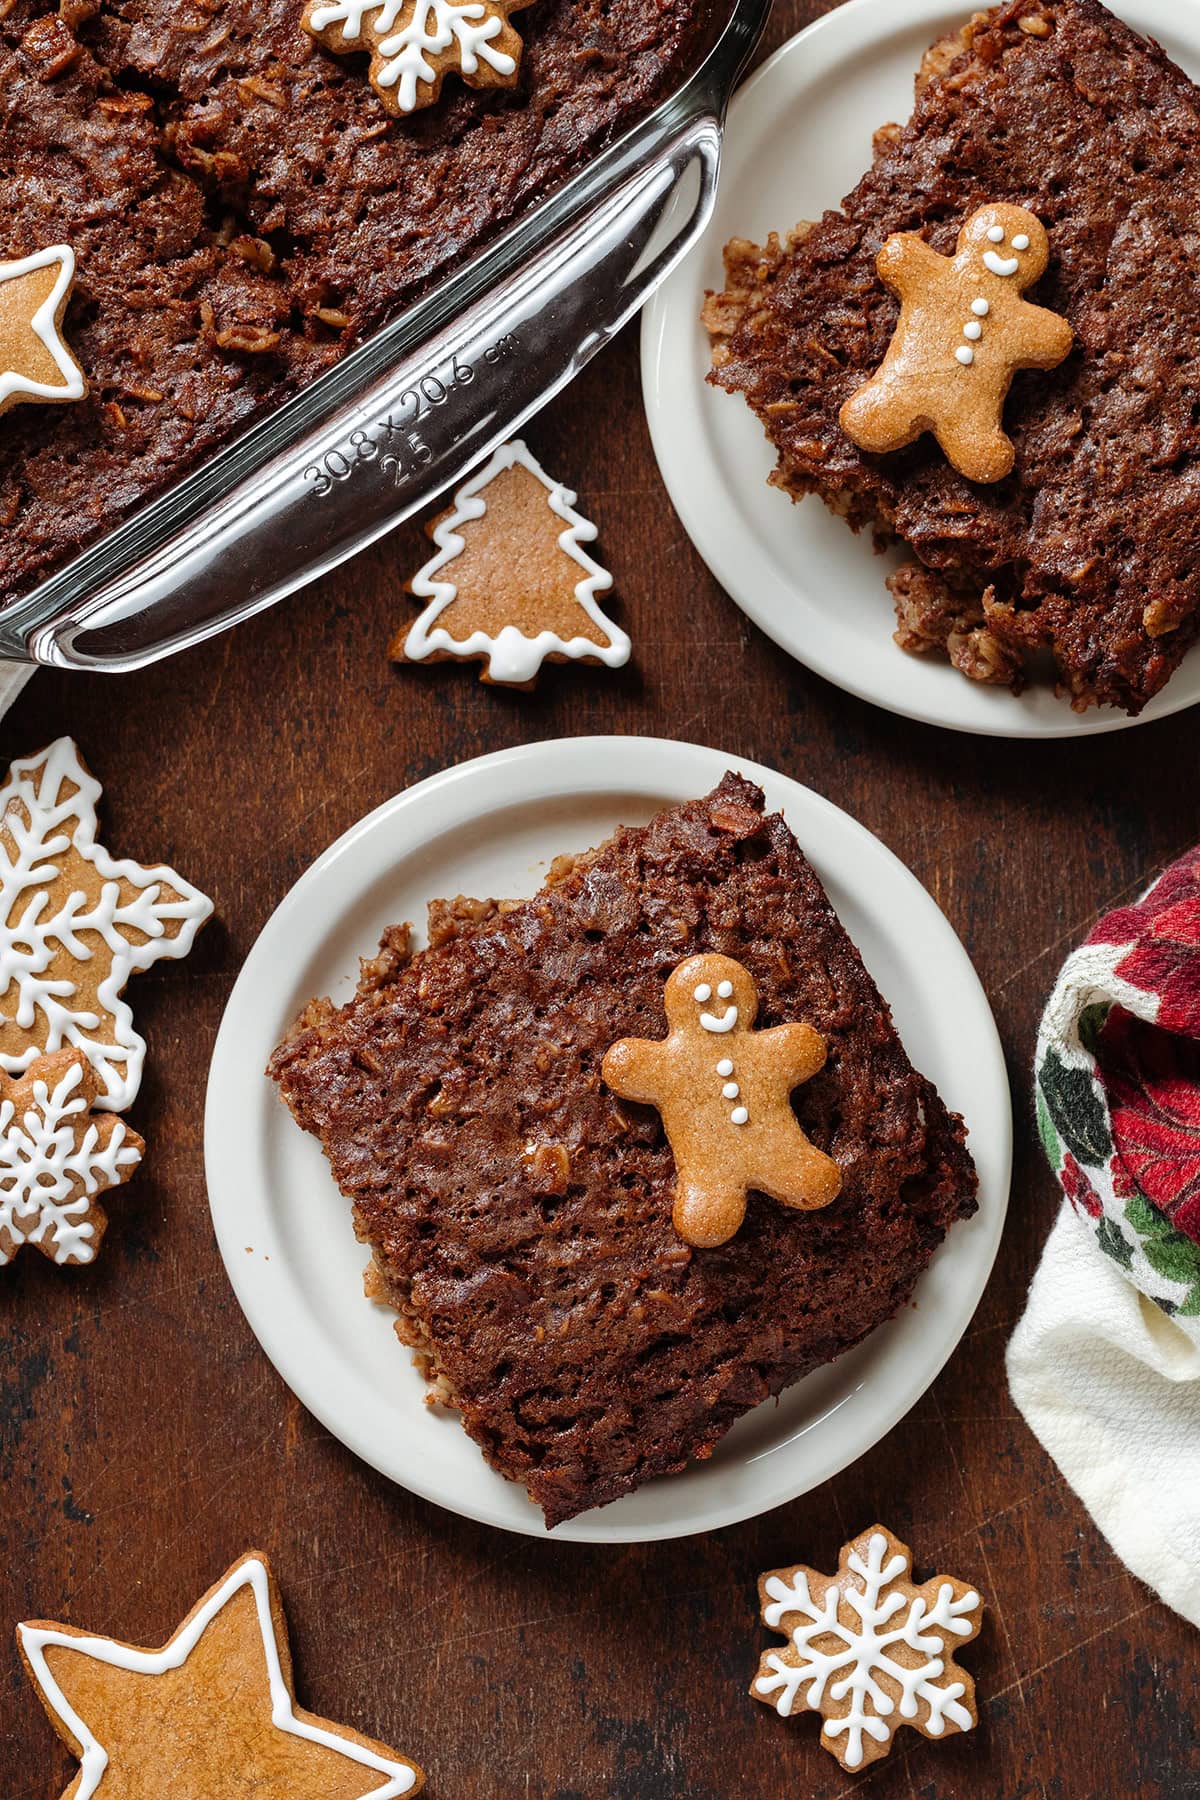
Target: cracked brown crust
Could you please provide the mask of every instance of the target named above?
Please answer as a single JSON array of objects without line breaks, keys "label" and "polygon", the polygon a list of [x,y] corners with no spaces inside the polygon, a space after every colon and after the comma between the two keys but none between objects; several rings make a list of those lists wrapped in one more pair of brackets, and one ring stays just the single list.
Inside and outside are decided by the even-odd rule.
[{"label": "cracked brown crust", "polygon": [[[903,1305],[949,1224],[974,1212],[976,1180],[962,1125],[908,1060],[885,1005],[781,816],[764,816],[761,791],[731,773],[709,797],[677,807],[566,864],[537,896],[507,908],[439,908],[440,942],[341,1008],[311,1008],[276,1052],[270,1069],[299,1124],[319,1137],[378,1268],[371,1285],[402,1312],[401,1337],[415,1348],[439,1403],[452,1404],[494,1468],[525,1486],[553,1525],[708,1454],[740,1415],[848,1348]],[[739,1236],[717,1250],[693,1251],[671,1229],[674,1163],[654,1109],[618,1103],[600,1080],[603,1054],[619,1036],[662,1036],[662,984],[673,967],[697,949],[733,955],[755,976],[763,1027],[799,1017],[815,1025],[830,1045],[827,1066],[793,1096],[804,1133],[841,1165],[844,1189],[828,1208],[805,1216],[754,1195]]]},{"label": "cracked brown crust", "polygon": [[[912,632],[901,581],[899,627],[913,649],[941,642],[971,678],[1022,684],[1027,656],[1050,649],[1072,706],[1115,705],[1135,715],[1166,681],[1200,631],[1200,348],[1193,325],[1200,302],[1200,276],[1189,246],[1200,201],[1200,102],[1197,89],[1158,47],[1123,26],[1096,0],[1013,0],[977,17],[927,58],[910,123],[877,135],[875,164],[842,206],[789,242],[729,245],[726,288],[705,310],[715,341],[713,383],[746,396],[779,454],[773,481],[796,498],[814,491],[853,526],[908,544],[925,574],[919,610],[930,631]],[[839,407],[880,363],[897,320],[897,302],[876,276],[875,255],[891,232],[921,230],[938,251],[951,253],[960,223],[979,204],[1004,201],[1028,206],[1051,230],[1053,264],[1031,298],[1070,319],[1078,347],[1057,372],[1018,375],[1004,418],[1018,449],[1014,475],[985,488],[958,477],[929,438],[888,458],[863,455],[838,428]]]}]

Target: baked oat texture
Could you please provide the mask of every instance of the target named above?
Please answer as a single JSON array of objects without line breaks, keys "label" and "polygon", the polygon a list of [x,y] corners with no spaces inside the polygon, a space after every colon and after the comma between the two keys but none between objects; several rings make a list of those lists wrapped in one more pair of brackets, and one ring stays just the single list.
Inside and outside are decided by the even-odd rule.
[{"label": "baked oat texture", "polygon": [[[319,1137],[374,1260],[372,1291],[390,1299],[439,1400],[452,1405],[494,1469],[526,1486],[552,1526],[709,1454],[737,1417],[857,1342],[904,1304],[950,1223],[975,1211],[976,1178],[961,1123],[908,1061],[885,1005],[782,817],[764,816],[762,791],[732,773],[707,798],[673,808],[579,859],[563,859],[535,898],[506,908],[463,902],[432,908],[430,948],[409,960],[406,929],[388,937],[347,1007],[314,1001],[275,1054],[270,1069],[299,1124]],[[758,983],[760,1027],[804,1019],[828,1041],[828,1062],[792,1099],[802,1131],[841,1166],[843,1191],[827,1208],[803,1214],[753,1194],[739,1235],[716,1250],[691,1250],[671,1228],[675,1168],[657,1111],[617,1100],[601,1082],[602,1057],[617,1038],[664,1036],[663,983],[676,965],[699,950],[735,957]]]},{"label": "baked oat texture", "polygon": [[66,242],[76,251],[78,276],[65,331],[92,388],[87,399],[66,409],[19,409],[0,424],[0,604],[12,600],[257,417],[306,384],[644,114],[676,77],[700,11],[699,0],[539,0],[521,15],[525,46],[515,86],[481,93],[452,78],[436,105],[406,119],[389,116],[364,78],[366,58],[329,55],[301,29],[301,0],[60,0],[0,0],[0,261]]},{"label": "baked oat texture", "polygon": [[[796,498],[815,492],[852,524],[909,544],[917,558],[890,580],[904,649],[945,653],[971,679],[1022,687],[1031,653],[1050,651],[1072,706],[1113,705],[1135,715],[1161,689],[1200,631],[1200,269],[1192,249],[1200,195],[1200,95],[1160,48],[1127,28],[1096,0],[1015,0],[978,16],[926,58],[910,123],[878,133],[874,165],[838,211],[762,247],[736,240],[726,248],[727,288],[707,305],[716,385],[745,395],[778,452],[773,481]],[[1030,208],[1051,232],[1052,266],[1029,297],[1070,319],[1077,348],[1056,372],[1018,375],[1003,421],[1017,448],[1014,474],[991,487],[972,485],[952,469],[931,438],[888,457],[862,454],[838,427],[839,407],[884,359],[899,307],[876,273],[875,256],[890,233],[921,230],[935,250],[951,254],[961,222],[979,205],[1002,200]]]}]

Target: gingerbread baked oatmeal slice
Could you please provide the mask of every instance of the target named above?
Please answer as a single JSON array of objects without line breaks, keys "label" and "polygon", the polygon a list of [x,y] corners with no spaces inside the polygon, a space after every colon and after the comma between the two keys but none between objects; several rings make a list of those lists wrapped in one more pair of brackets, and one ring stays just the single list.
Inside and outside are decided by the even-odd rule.
[{"label": "gingerbread baked oatmeal slice", "polygon": [[[716,385],[745,395],[778,453],[773,481],[796,499],[814,492],[853,526],[908,545],[915,557],[890,580],[904,649],[945,653],[966,676],[1019,688],[1031,653],[1049,651],[1075,709],[1103,702],[1136,714],[1169,678],[1200,631],[1200,277],[1195,222],[1200,209],[1200,91],[1157,45],[1131,31],[1096,0],[1016,0],[978,15],[926,57],[910,123],[879,132],[873,166],[839,210],[761,247],[738,240],[726,247],[727,287],[707,304]],[[1076,348],[1057,370],[1017,375],[1003,421],[1017,449],[1014,473],[993,485],[974,484],[955,472],[931,436],[888,456],[862,453],[839,426],[839,408],[881,363],[898,320],[898,302],[876,273],[876,255],[891,233],[917,232],[946,256],[975,208],[1002,201],[1030,209],[1050,232],[1051,266],[1029,297],[1070,321]]]},{"label": "gingerbread baked oatmeal slice", "polygon": [[[314,1001],[273,1056],[271,1071],[299,1124],[319,1137],[373,1260],[371,1289],[397,1307],[401,1339],[415,1347],[435,1398],[454,1407],[494,1468],[525,1486],[552,1526],[707,1455],[739,1416],[860,1340],[904,1304],[950,1223],[975,1211],[976,1178],[962,1124],[908,1060],[882,999],[782,816],[764,814],[761,790],[732,773],[706,798],[675,807],[579,859],[562,859],[536,897],[507,908],[466,901],[431,908],[431,947],[409,958],[406,929],[389,935],[348,1006]],[[662,1037],[664,980],[697,951],[723,952],[748,968],[760,991],[759,1027],[805,1019],[826,1038],[828,1061],[792,1098],[802,1131],[841,1167],[841,1194],[821,1211],[801,1213],[754,1193],[738,1233],[717,1249],[691,1249],[671,1225],[675,1168],[657,1111],[618,1100],[601,1081],[603,1055],[619,1037]]]}]

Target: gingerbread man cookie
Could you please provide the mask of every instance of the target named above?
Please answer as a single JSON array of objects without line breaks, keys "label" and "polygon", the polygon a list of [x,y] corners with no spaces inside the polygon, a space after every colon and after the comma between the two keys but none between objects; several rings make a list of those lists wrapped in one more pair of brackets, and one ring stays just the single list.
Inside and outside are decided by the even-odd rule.
[{"label": "gingerbread man cookie", "polygon": [[76,258],[68,245],[57,245],[17,261],[0,262],[0,414],[21,403],[66,403],[81,400],[88,391],[82,371],[60,334],[74,279]]},{"label": "gingerbread man cookie", "polygon": [[862,449],[876,454],[896,451],[932,431],[952,465],[967,479],[983,483],[999,481],[1011,471],[1016,452],[1001,423],[1005,401],[1018,369],[1053,369],[1065,359],[1074,344],[1071,325],[1058,314],[1026,302],[1021,295],[1044,274],[1050,257],[1046,228],[1032,213],[1011,204],[992,204],[979,209],[963,226],[954,259],[942,257],[914,232],[892,235],[876,258],[880,276],[901,300],[900,318],[885,358],[877,373],[844,404],[839,417],[845,433]]},{"label": "gingerbread man cookie", "polygon": [[651,1105],[659,1110],[678,1171],[673,1219],[678,1236],[695,1247],[717,1247],[737,1233],[745,1214],[748,1191],[754,1188],[791,1207],[809,1210],[830,1204],[841,1190],[839,1166],[808,1142],[790,1105],[791,1090],[817,1073],[826,1060],[826,1043],[811,1026],[797,1022],[754,1033],[758,996],[752,976],[738,961],[715,953],[692,956],[676,968],[665,985],[665,1007],[670,1032],[664,1040],[623,1039],[610,1048],[603,1061],[604,1081],[622,1098]]},{"label": "gingerbread man cookie", "polygon": [[523,40],[509,22],[509,13],[529,4],[531,0],[308,0],[302,20],[305,30],[324,47],[338,55],[367,50],[370,54],[369,80],[383,103],[393,114],[406,114],[437,101],[445,73],[457,71],[469,86],[482,90],[516,83]]}]

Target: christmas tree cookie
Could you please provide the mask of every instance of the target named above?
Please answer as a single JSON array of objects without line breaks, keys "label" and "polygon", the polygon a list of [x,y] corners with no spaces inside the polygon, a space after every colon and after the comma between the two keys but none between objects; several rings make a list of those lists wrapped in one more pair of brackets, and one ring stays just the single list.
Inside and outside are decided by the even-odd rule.
[{"label": "christmas tree cookie", "polygon": [[393,641],[390,653],[394,660],[417,662],[453,658],[482,660],[484,682],[531,687],[544,661],[586,660],[617,668],[629,661],[630,638],[603,613],[595,597],[611,588],[613,578],[581,548],[597,537],[596,527],[574,510],[575,494],[548,476],[521,440],[502,446],[482,469],[457,491],[452,508],[434,521],[430,534],[438,552],[410,582],[411,593],[428,604],[414,624]]}]

